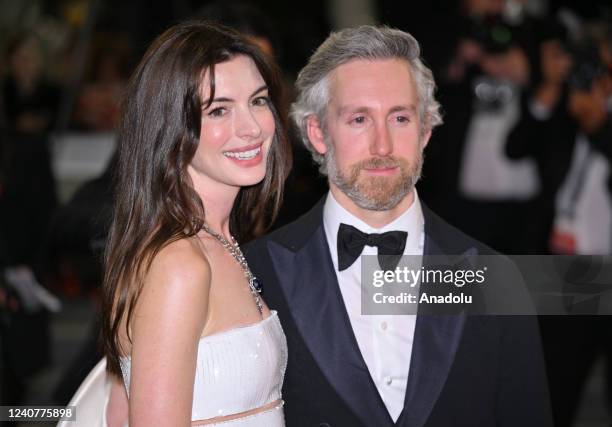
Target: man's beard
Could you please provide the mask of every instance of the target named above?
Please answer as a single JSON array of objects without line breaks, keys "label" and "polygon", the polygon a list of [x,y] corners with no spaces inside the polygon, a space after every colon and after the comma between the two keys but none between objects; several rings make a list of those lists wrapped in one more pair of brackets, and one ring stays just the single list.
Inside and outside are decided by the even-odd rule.
[{"label": "man's beard", "polygon": [[[397,206],[414,188],[420,177],[423,163],[423,151],[420,150],[413,164],[404,159],[399,159],[392,156],[386,157],[373,157],[359,162],[350,166],[347,174],[343,174],[337,167],[333,145],[329,142],[325,159],[329,180],[334,184],[358,206],[364,209],[378,211],[390,210]],[[376,176],[366,177],[361,175],[362,169],[377,169],[399,167],[399,176]]]}]

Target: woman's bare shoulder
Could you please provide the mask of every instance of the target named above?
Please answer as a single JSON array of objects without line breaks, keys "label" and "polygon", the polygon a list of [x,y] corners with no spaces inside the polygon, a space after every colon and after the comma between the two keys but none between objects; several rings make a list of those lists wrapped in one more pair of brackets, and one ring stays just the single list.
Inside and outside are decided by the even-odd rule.
[{"label": "woman's bare shoulder", "polygon": [[183,324],[190,324],[190,328],[198,337],[205,323],[208,309],[211,274],[210,264],[195,239],[180,239],[167,245],[156,254],[144,279],[143,288],[136,307],[137,320],[139,314],[152,323],[171,322],[179,318]]},{"label": "woman's bare shoulder", "polygon": [[157,253],[152,261],[150,268],[147,274],[147,279],[154,280],[160,278],[169,286],[173,286],[173,283],[193,283],[194,286],[204,286],[210,283],[210,274],[211,270],[209,262],[197,240],[197,237],[181,239],[170,243],[165,246]]}]

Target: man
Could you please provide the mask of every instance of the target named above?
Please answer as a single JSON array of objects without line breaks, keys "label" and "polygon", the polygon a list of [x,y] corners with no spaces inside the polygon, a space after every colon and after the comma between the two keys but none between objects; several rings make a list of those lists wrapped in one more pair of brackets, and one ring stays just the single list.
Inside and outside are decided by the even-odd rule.
[{"label": "man", "polygon": [[250,266],[263,283],[266,302],[278,313],[288,340],[289,358],[283,391],[287,426],[539,426],[551,426],[548,393],[536,324],[534,318],[454,315],[433,315],[369,316],[361,314],[360,295],[361,259],[344,251],[347,239],[368,240],[361,255],[374,255],[384,250],[387,237],[400,242],[399,255],[462,254],[468,249],[490,254],[490,250],[443,222],[420,202],[414,186],[420,175],[423,153],[433,128],[441,122],[432,74],[419,59],[419,45],[411,35],[394,29],[365,26],[332,34],[314,54],[297,79],[298,98],[291,113],[307,146],[329,180],[330,193],[305,216],[250,245],[247,255]]}]

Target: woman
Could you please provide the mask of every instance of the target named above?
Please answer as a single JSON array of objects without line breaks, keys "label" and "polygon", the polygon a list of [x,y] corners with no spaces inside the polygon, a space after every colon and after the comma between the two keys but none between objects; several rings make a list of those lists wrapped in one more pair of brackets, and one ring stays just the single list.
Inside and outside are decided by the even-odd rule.
[{"label": "woman", "polygon": [[129,396],[129,426],[174,425],[273,426],[284,426],[280,393],[286,361],[286,341],[275,312],[269,311],[258,292],[259,283],[252,275],[233,236],[243,240],[264,221],[269,224],[278,209],[284,181],[291,163],[280,110],[280,82],[277,70],[262,53],[236,33],[224,27],[199,22],[179,25],[168,30],[151,45],[132,77],[126,93],[121,131],[116,206],[107,249],[104,293],[104,339],[110,372],[123,376]]}]

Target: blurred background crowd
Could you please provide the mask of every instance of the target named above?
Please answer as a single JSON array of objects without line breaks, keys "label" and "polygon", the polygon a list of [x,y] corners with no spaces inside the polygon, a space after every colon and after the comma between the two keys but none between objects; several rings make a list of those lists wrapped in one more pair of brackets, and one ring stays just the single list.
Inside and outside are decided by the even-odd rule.
[{"label": "blurred background crowd", "polygon": [[[131,71],[152,39],[170,25],[184,19],[205,18],[235,27],[277,60],[285,74],[287,107],[292,99],[292,84],[298,71],[331,30],[367,23],[383,23],[412,33],[421,44],[423,56],[434,73],[445,122],[434,134],[425,152],[426,161],[418,191],[425,203],[449,222],[501,252],[512,254],[612,254],[612,6],[609,1],[529,0],[431,0],[427,2],[403,2],[391,0],[313,0],[297,3],[278,0],[233,1],[177,0],[170,2],[143,0],[0,0],[0,404],[66,404],[82,379],[100,357],[98,345],[97,300],[101,278],[101,259],[112,203],[111,183],[122,92]],[[594,364],[612,366],[612,323],[606,318],[541,318],[556,423],[560,426],[610,425],[610,411],[591,422],[576,420],[583,389]],[[312,206],[327,190],[307,152],[293,136],[295,166],[288,183],[284,205],[276,226],[289,222]],[[612,408],[612,370],[598,370],[598,404]]]}]

